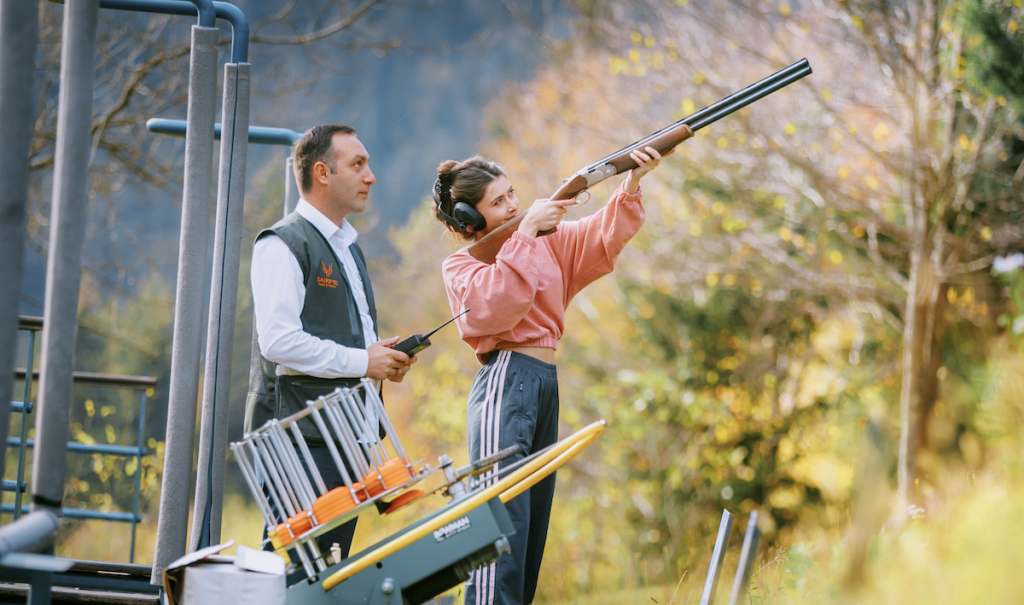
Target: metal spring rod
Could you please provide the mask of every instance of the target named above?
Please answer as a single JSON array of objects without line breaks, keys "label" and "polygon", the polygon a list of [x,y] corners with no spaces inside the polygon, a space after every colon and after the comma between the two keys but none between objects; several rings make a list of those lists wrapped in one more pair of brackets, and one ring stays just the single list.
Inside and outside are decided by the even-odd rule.
[{"label": "metal spring rod", "polygon": [[266,435],[270,445],[277,457],[279,462],[294,490],[302,508],[309,509],[315,499],[312,488],[306,480],[301,464],[296,465],[297,460],[291,459],[294,454],[287,442],[287,438],[282,442],[272,422],[270,429]]},{"label": "metal spring rod", "polygon": [[[372,404],[366,402],[360,397],[358,388],[348,389],[347,397],[352,410],[358,410],[359,416],[362,420],[369,441],[372,447],[377,451],[382,463],[388,461],[392,456],[387,452],[379,433],[379,426],[380,420],[378,414],[371,414],[370,408]],[[378,416],[377,423],[371,423],[371,416]],[[346,397],[344,392],[341,397]]]},{"label": "metal spring rod", "polygon": [[377,408],[377,414],[383,423],[392,443],[398,454],[406,463],[407,468],[412,468],[411,462],[392,423],[388,414],[384,407],[383,402],[376,390],[372,388],[373,384],[371,380],[365,378],[361,381],[367,394],[366,398]]},{"label": "metal spring rod", "polygon": [[308,538],[301,541],[309,549],[312,556],[312,559],[318,572],[324,571],[328,566],[325,561],[322,553],[316,540],[312,538]]},{"label": "metal spring rod", "polygon": [[368,458],[373,462],[374,466],[381,466],[386,458],[382,458],[373,446],[378,436],[375,432],[371,432],[360,410],[356,409],[358,406],[354,404],[350,396],[351,391],[347,389],[343,389],[340,395],[338,403],[339,407],[343,410],[354,428],[362,437],[360,443],[368,453]]},{"label": "metal spring rod", "polygon": [[256,477],[245,454],[244,449],[239,442],[232,442],[230,447],[238,463],[247,484],[251,491],[268,527],[273,525],[273,513],[264,498]]},{"label": "metal spring rod", "polygon": [[331,435],[320,414],[313,401],[307,401],[308,410],[311,410],[311,417],[321,433],[325,437],[325,441],[332,458],[344,481],[350,488],[354,495],[354,491],[351,487],[352,481],[347,471]]},{"label": "metal spring rod", "polygon": [[293,543],[295,546],[294,551],[298,556],[303,568],[306,573],[308,578],[313,578],[316,574],[314,567],[308,555],[302,546],[302,542]]},{"label": "metal spring rod", "polygon": [[349,458],[355,470],[361,477],[366,475],[370,470],[369,461],[369,454],[365,451],[365,447],[360,444],[352,426],[344,417],[339,410],[335,398],[338,392],[325,400],[323,410],[327,416]]},{"label": "metal spring rod", "polygon": [[[364,476],[371,471],[370,467],[380,464],[366,439],[366,433],[359,424],[357,420],[350,414],[343,394],[339,393],[337,399],[325,403],[324,408],[337,417],[338,422],[351,428],[353,437],[358,448],[362,450],[362,455],[367,463],[365,470],[360,471]],[[362,438],[358,438],[361,434]]]},{"label": "metal spring rod", "polygon": [[294,439],[302,453],[310,473],[317,485],[320,495],[327,494],[327,488],[317,467],[312,458],[312,456],[307,444],[297,424],[292,424],[290,428]]},{"label": "metal spring rod", "polygon": [[353,465],[352,467],[361,477],[370,471],[365,455],[360,452],[360,445],[351,425],[347,422],[339,412],[337,408],[336,400],[340,397],[341,389],[336,389],[333,393],[325,397],[323,409],[343,446],[347,446],[345,451]]},{"label": "metal spring rod", "polygon": [[280,499],[283,503],[287,514],[285,520],[289,517],[295,516],[300,508],[290,487],[283,479],[280,474],[273,458],[267,447],[263,442],[262,435],[256,435],[254,439],[257,447],[261,455],[261,460],[271,479],[271,483],[277,491]]},{"label": "metal spring rod", "polygon": [[[277,521],[268,525],[268,532],[274,531],[277,523],[285,521],[288,517],[284,514],[285,508],[275,489],[259,453],[255,444],[251,440],[247,442],[252,454],[254,470],[257,477],[265,477],[264,481],[257,481],[261,486],[265,488],[267,494],[270,496],[272,512],[276,511]],[[271,485],[266,485],[268,480]]]},{"label": "metal spring rod", "polygon": [[305,501],[300,488],[297,484],[292,473],[281,457],[270,434],[266,433],[261,436],[262,442],[265,446],[270,457],[270,462],[278,472],[282,483],[285,487],[292,499],[295,506],[296,511],[293,515],[301,513],[306,508]]}]

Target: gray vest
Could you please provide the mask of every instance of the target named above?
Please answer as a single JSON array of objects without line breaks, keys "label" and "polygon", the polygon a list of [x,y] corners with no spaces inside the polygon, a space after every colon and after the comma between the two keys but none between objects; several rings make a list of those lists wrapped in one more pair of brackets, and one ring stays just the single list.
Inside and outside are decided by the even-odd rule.
[{"label": "gray vest", "polygon": [[[340,260],[318,229],[297,213],[293,212],[273,226],[259,234],[256,240],[270,234],[280,236],[295,257],[301,269],[305,286],[305,296],[300,318],[304,330],[314,336],[332,341],[347,347],[365,349],[365,340],[357,306]],[[329,393],[339,386],[351,386],[358,383],[358,378],[326,379],[303,375],[276,375],[276,366],[260,354],[254,325],[249,391],[246,404],[244,429],[246,433],[261,426],[269,419],[286,417],[305,408],[305,402]],[[354,242],[350,248],[361,277],[375,332],[377,328],[377,317],[373,294],[363,254],[358,245]],[[309,418],[299,421],[300,430],[311,444],[323,444],[323,439]]]}]

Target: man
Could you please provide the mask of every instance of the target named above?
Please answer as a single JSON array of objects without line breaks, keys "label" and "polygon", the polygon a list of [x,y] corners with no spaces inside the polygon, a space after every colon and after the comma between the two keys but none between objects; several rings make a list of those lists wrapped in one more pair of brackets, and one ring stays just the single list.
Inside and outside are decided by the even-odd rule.
[{"label": "man", "polygon": [[[369,155],[351,127],[337,124],[312,127],[296,144],[293,153],[295,174],[302,196],[293,213],[259,234],[254,245],[251,276],[256,322],[256,338],[261,359],[254,354],[245,419],[246,433],[273,418],[282,418],[306,408],[305,401],[330,393],[337,387],[357,385],[361,377],[400,382],[416,359],[391,348],[400,338],[379,339],[373,294],[362,251],[356,243],[357,233],[345,217],[365,210],[369,191],[376,179],[369,167]],[[307,418],[298,423],[328,490],[344,483],[316,426]],[[340,545],[342,557],[347,557],[356,525],[355,519],[317,538],[322,552],[326,555],[334,542]]]}]

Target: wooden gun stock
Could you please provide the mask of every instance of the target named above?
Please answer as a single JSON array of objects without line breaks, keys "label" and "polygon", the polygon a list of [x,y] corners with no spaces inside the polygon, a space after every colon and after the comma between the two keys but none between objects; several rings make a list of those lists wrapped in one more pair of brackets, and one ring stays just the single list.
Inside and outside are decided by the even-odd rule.
[{"label": "wooden gun stock", "polygon": [[[680,143],[693,136],[693,132],[687,124],[679,124],[674,127],[658,134],[654,138],[649,137],[631,145],[581,170],[565,181],[548,199],[555,200],[563,200],[574,199],[589,187],[612,176],[632,170],[638,166],[630,156],[631,152],[641,146],[654,148],[663,156]],[[468,251],[474,258],[488,264],[494,263],[497,254],[504,242],[508,240],[526,215],[526,212],[522,212],[469,246]],[[538,236],[552,234],[556,229],[540,232]]]}]

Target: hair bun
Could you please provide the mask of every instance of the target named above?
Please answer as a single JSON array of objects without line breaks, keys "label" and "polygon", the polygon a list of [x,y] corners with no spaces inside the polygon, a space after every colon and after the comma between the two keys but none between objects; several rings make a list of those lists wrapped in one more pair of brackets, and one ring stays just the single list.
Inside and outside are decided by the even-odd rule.
[{"label": "hair bun", "polygon": [[439,181],[440,180],[444,180],[451,177],[454,170],[458,165],[458,162],[451,160],[446,160],[439,165],[437,171]]}]

